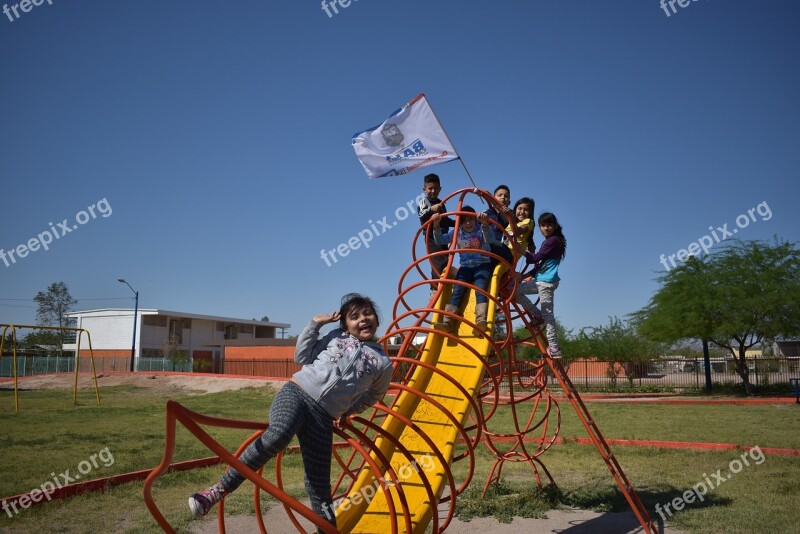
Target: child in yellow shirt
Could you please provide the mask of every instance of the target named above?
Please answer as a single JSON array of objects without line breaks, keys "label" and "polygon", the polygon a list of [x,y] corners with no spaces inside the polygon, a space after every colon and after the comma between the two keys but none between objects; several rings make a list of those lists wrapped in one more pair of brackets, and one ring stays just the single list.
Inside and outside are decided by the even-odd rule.
[{"label": "child in yellow shirt", "polygon": [[532,220],[535,204],[534,200],[528,197],[522,197],[515,203],[513,212],[516,225],[516,234],[511,224],[507,226],[506,231],[512,238],[508,244],[509,248],[519,257],[523,256],[532,242],[532,235],[534,228],[533,220]]}]

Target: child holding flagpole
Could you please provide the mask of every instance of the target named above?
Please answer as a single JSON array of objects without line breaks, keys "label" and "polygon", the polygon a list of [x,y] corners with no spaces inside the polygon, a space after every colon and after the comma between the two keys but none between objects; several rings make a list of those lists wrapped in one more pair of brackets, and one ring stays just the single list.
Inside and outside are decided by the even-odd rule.
[{"label": "child holding flagpole", "polygon": [[[426,224],[432,217],[447,212],[446,206],[438,197],[441,191],[440,177],[432,172],[424,177],[423,190],[425,196],[419,200],[418,211],[421,226]],[[445,270],[448,260],[448,256],[443,254],[436,256],[431,256],[430,261],[432,266],[431,275],[431,280],[446,276]],[[433,230],[427,232],[426,239],[426,249],[428,254],[440,251],[448,250],[446,246],[437,244],[434,239]],[[446,230],[454,227],[454,221],[448,217],[440,217],[439,225]],[[431,284],[432,291],[436,289],[436,284]]]}]

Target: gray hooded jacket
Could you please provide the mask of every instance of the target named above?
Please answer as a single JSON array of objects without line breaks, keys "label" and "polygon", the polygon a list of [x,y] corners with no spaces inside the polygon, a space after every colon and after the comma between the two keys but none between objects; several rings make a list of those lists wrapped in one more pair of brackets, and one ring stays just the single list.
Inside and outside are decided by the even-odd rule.
[{"label": "gray hooded jacket", "polygon": [[359,413],[384,397],[389,385],[393,371],[392,363],[379,344],[374,342],[362,342],[340,328],[335,329],[320,338],[319,333],[320,325],[312,320],[299,336],[293,361],[303,365],[302,369],[294,374],[293,378],[306,392],[336,420],[344,415]]}]

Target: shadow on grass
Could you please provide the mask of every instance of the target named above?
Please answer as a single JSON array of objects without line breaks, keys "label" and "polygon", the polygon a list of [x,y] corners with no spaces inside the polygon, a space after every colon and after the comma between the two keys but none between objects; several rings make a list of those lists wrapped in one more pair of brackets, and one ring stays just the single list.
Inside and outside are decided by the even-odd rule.
[{"label": "shadow on grass", "polygon": [[[502,481],[489,487],[485,496],[481,496],[482,488],[477,486],[469,487],[457,500],[457,514],[461,520],[467,521],[477,517],[493,517],[501,523],[510,523],[514,517],[533,518],[544,518],[548,511],[562,507],[589,510],[604,514],[595,518],[570,522],[571,526],[559,532],[574,534],[608,532],[638,532],[641,527],[624,495],[617,488],[605,487],[585,487],[576,491],[564,492],[552,484],[541,489],[535,486]],[[682,509],[727,506],[732,504],[732,499],[708,494],[701,496],[702,500],[690,490],[671,487],[664,490],[639,489],[637,493],[657,528],[658,532],[664,532],[664,522],[670,520],[675,513],[681,513],[673,506],[676,501]]]}]

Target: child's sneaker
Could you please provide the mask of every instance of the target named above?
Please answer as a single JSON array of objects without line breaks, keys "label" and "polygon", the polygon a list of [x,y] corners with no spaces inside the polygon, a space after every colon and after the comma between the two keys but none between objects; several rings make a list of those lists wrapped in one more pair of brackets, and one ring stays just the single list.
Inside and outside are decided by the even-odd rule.
[{"label": "child's sneaker", "polygon": [[562,354],[559,348],[554,349],[548,346],[547,351],[549,355],[552,359],[560,359],[562,355]]},{"label": "child's sneaker", "polygon": [[196,517],[202,517],[206,515],[214,505],[224,498],[226,492],[222,485],[218,483],[205,490],[194,494],[188,500],[188,504],[192,514]]}]

